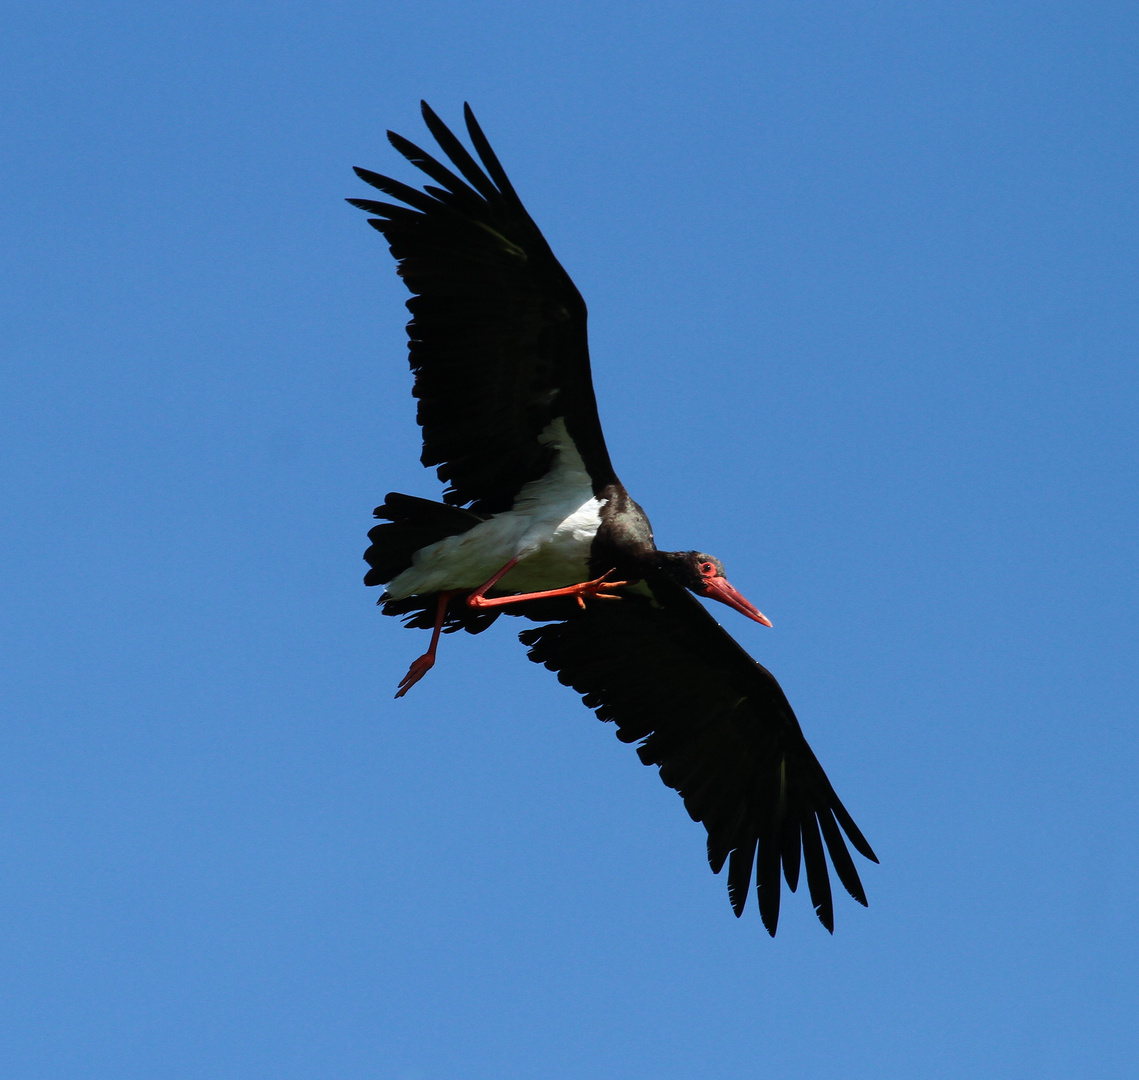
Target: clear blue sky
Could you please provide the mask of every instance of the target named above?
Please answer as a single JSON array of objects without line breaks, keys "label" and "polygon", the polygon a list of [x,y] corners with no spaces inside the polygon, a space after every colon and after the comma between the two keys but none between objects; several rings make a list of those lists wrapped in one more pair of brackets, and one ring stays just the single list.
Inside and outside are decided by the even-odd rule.
[{"label": "clear blue sky", "polygon": [[[1138,11],[1122,3],[77,3],[7,3],[0,35],[3,584],[0,804],[0,1075],[13,1080],[684,1080],[706,1077],[1131,1079],[1139,1068],[1136,548]],[[447,637],[436,669],[401,702],[391,694],[424,637],[380,616],[360,577],[371,508],[391,489],[433,496],[440,486],[420,465],[403,336],[405,298],[382,240],[342,198],[367,195],[352,164],[412,177],[382,137],[389,126],[419,141],[421,96],[454,123],[470,99],[525,201],[590,304],[595,380],[615,464],[667,547],[711,550],[775,628],[716,613],[784,685],[824,766],[883,861],[864,870],[870,910],[840,898],[833,939],[815,922],[805,893],[785,900],[778,939],[767,938],[752,900],[737,922],[678,798],[551,676],[527,661],[506,620],[481,637]]]}]

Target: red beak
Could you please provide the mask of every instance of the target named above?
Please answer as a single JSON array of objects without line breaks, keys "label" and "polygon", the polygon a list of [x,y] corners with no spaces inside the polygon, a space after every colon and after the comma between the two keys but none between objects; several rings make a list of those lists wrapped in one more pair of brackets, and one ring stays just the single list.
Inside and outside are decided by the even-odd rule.
[{"label": "red beak", "polygon": [[730,606],[747,617],[770,628],[773,624],[753,605],[723,577],[714,577],[705,579],[706,590],[704,595]]}]

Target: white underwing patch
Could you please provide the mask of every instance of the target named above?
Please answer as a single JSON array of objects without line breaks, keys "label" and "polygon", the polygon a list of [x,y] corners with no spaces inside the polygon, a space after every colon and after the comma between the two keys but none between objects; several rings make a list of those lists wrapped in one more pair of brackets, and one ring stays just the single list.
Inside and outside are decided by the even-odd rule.
[{"label": "white underwing patch", "polygon": [[551,469],[542,477],[523,486],[510,509],[457,536],[450,537],[417,551],[412,566],[387,584],[387,593],[394,599],[455,589],[475,589],[487,581],[512,558],[520,563],[496,585],[496,591],[537,591],[562,587],[588,580],[588,563],[591,544],[601,524],[600,510],[606,501],[593,496],[592,483],[580,455],[566,429],[563,417],[551,421],[538,440],[556,451]]}]

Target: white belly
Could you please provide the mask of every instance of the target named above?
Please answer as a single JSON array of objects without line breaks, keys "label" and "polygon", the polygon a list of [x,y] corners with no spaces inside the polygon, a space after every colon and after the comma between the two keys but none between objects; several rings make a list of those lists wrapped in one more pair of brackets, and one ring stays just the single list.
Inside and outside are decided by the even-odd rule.
[{"label": "white belly", "polygon": [[556,449],[553,466],[545,476],[522,487],[511,509],[499,514],[460,535],[449,537],[416,552],[412,566],[387,584],[387,593],[395,599],[447,590],[479,588],[511,559],[519,559],[518,565],[495,586],[495,592],[536,591],[562,587],[588,580],[589,549],[601,523],[600,510],[605,501],[594,498],[591,481],[560,417],[541,434],[540,441]]}]

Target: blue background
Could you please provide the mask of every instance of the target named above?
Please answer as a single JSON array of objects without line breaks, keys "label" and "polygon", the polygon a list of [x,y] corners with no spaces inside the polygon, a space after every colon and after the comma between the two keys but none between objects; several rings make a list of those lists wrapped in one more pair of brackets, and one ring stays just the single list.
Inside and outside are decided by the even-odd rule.
[{"label": "blue background", "polygon": [[[1122,3],[215,3],[37,3],[8,3],[0,32],[2,303],[3,720],[0,747],[0,1074],[7,1078],[522,1080],[701,1077],[1133,1078],[1139,1065],[1136,648],[1136,156],[1139,13]],[[391,489],[433,496],[440,486],[421,466],[405,359],[403,293],[383,242],[341,198],[368,195],[350,165],[413,177],[382,138],[388,126],[421,142],[420,96],[454,124],[469,98],[521,194],[589,303],[596,387],[614,461],[666,547],[711,550],[776,628],[716,614],[783,683],[824,766],[883,861],[862,868],[870,910],[838,896],[834,938],[818,927],[804,892],[785,901],[777,940],[766,937],[753,902],[737,922],[678,798],[549,674],[527,661],[506,619],[482,637],[448,637],[432,674],[399,703],[393,688],[426,639],[380,616],[359,580],[371,508]]]}]

